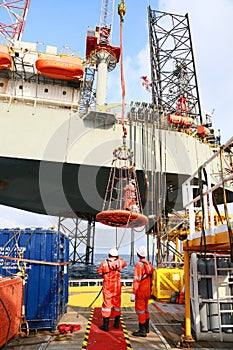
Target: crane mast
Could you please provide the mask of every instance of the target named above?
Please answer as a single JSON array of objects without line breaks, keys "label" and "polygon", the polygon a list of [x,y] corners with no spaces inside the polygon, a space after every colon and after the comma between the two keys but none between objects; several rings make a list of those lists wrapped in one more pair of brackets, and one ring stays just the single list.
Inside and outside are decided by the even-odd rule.
[{"label": "crane mast", "polygon": [[5,44],[10,46],[14,45],[15,41],[20,41],[22,36],[27,15],[30,4],[30,0],[17,0],[5,1],[1,0],[0,3],[0,10],[1,18],[9,17],[4,22],[0,22],[0,33],[2,37]]},{"label": "crane mast", "polygon": [[100,16],[99,33],[98,44],[106,44],[110,45],[111,43],[111,37],[113,24],[114,18],[114,7],[115,1],[113,0],[102,0],[102,2]]},{"label": "crane mast", "polygon": [[86,63],[84,80],[81,92],[80,105],[80,112],[83,116],[88,112],[88,108],[93,104],[93,84],[95,71],[98,71],[96,87],[95,106],[102,106],[106,104],[107,90],[107,74],[114,69],[120,58],[120,48],[111,44],[111,34],[113,25],[114,9],[114,0],[102,0],[99,25],[96,27],[95,31],[90,29],[87,31],[86,46]]}]

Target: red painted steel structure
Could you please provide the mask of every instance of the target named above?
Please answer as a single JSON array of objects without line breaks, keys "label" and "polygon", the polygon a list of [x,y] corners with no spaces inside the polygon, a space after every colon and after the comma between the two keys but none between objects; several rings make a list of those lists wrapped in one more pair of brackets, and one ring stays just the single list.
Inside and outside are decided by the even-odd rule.
[{"label": "red painted steel structure", "polygon": [[95,31],[89,30],[87,34],[86,45],[86,59],[92,58],[99,63],[101,53],[106,52],[112,56],[112,60],[108,60],[108,72],[114,69],[116,65],[119,61],[120,55],[120,48],[115,46],[111,46],[111,33],[113,25],[114,9],[114,0],[102,0],[102,3],[100,15],[100,24],[96,27]]},{"label": "red painted steel structure", "polygon": [[1,16],[1,18],[8,17],[8,21],[0,22],[0,33],[4,40],[4,44],[13,45],[15,41],[20,41],[23,32],[26,19],[28,11],[30,4],[30,0],[4,0],[6,1],[0,0],[0,13],[4,13],[5,16]]}]

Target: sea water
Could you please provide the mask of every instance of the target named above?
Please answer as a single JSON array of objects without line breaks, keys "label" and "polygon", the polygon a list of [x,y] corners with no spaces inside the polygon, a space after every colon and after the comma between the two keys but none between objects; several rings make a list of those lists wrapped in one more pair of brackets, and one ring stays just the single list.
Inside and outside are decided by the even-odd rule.
[{"label": "sea water", "polygon": [[[95,254],[94,257],[93,261],[94,259],[93,265],[87,265],[83,263],[74,264],[74,265],[69,264],[69,278],[72,279],[100,279],[101,277],[97,272],[99,266],[101,262],[107,258],[107,255],[103,254]],[[127,265],[126,267],[121,270],[121,278],[124,279],[132,279],[134,274],[134,263],[130,264],[130,260],[131,260],[129,255],[121,255],[122,258],[126,261]],[[137,262],[138,258],[135,257],[133,262]]]}]

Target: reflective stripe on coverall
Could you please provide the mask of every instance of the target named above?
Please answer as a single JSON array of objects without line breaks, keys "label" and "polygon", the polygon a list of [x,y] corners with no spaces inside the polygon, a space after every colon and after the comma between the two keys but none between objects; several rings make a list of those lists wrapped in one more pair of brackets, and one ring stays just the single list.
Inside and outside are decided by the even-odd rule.
[{"label": "reflective stripe on coverall", "polygon": [[[151,263],[146,260],[145,258],[141,258],[139,262],[136,263],[134,271],[133,290],[134,295],[135,293],[135,310],[138,316],[138,322],[142,324],[144,324],[150,317],[148,309],[148,304],[151,293],[151,289],[152,275],[154,269]],[[144,264],[148,264],[148,270],[149,274],[146,273],[146,268],[145,270]]]},{"label": "reflective stripe on coverall", "polygon": [[103,261],[100,265],[98,269],[98,274],[102,275],[103,279],[103,293],[102,316],[104,317],[110,317],[112,310],[113,312],[112,317],[121,316],[121,281],[120,270],[126,266],[125,260],[119,257],[120,258],[109,258]]}]

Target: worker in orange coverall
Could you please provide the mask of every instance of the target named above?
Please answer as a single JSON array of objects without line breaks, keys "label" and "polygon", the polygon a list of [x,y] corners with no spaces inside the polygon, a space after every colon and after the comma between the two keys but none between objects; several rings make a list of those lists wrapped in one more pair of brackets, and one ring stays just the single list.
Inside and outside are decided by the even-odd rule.
[{"label": "worker in orange coverall", "polygon": [[138,318],[139,326],[139,330],[132,333],[135,336],[146,337],[146,333],[149,333],[149,323],[150,317],[148,309],[148,305],[149,299],[151,295],[151,291],[152,277],[154,269],[151,263],[145,258],[146,254],[146,249],[143,245],[137,249],[137,255],[139,259],[135,266],[134,272],[133,287],[133,293],[130,298],[131,302],[135,302],[135,310],[137,314]]},{"label": "worker in orange coverall", "polygon": [[126,261],[122,258],[118,257],[118,253],[117,249],[113,248],[109,251],[108,259],[104,260],[100,265],[98,269],[98,273],[103,277],[103,301],[102,308],[103,324],[99,327],[101,330],[108,331],[109,327],[109,320],[111,315],[115,317],[114,322],[114,328],[118,329],[119,328],[121,312],[121,277],[120,272],[126,265]]}]

